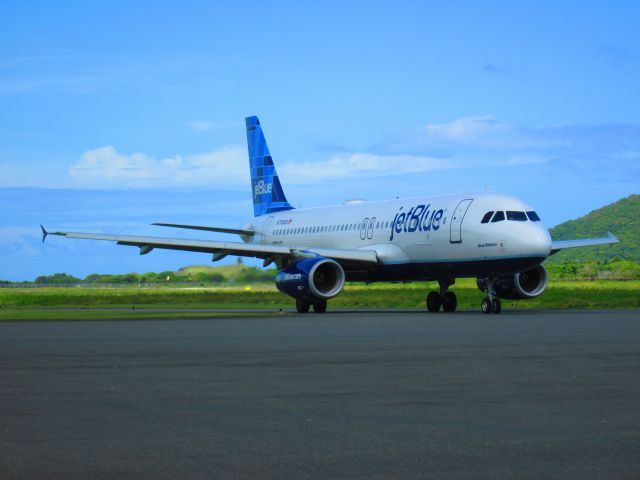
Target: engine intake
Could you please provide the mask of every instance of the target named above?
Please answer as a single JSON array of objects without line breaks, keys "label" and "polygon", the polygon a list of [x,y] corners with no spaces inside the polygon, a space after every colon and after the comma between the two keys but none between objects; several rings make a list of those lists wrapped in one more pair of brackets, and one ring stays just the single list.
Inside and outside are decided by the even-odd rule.
[{"label": "engine intake", "polygon": [[276,286],[280,291],[296,299],[329,299],[334,297],[339,294],[343,287],[345,282],[345,274],[343,269],[336,261],[323,257],[315,257],[303,260],[278,273],[275,280]]},{"label": "engine intake", "polygon": [[[516,300],[519,299],[527,299],[534,298],[542,294],[545,290],[548,283],[548,275],[546,270],[543,265],[538,265],[532,269],[512,275],[501,276],[494,284],[495,293],[499,298]],[[488,283],[486,278],[477,278],[477,285],[480,290],[487,292]]]}]

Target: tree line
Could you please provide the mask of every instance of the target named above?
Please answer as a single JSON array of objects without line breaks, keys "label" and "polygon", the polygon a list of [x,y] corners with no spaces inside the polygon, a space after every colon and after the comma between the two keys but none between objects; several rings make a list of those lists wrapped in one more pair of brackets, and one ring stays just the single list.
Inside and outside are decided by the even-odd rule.
[{"label": "tree line", "polygon": [[246,266],[234,273],[232,278],[215,271],[201,271],[184,273],[171,271],[157,272],[116,274],[91,274],[82,279],[66,273],[59,273],[39,276],[32,282],[13,282],[0,280],[0,285],[19,284],[30,285],[28,284],[60,286],[65,285],[173,285],[179,284],[216,285],[227,283],[235,284],[260,283],[272,282],[277,272],[273,269],[262,270],[258,268]]},{"label": "tree line", "polygon": [[[0,285],[120,285],[178,285],[182,284],[205,285],[270,283],[274,281],[277,269],[261,269],[253,267],[239,265],[239,267],[226,275],[216,269],[204,270],[165,271],[161,272],[114,274],[91,274],[82,279],[66,273],[59,273],[39,276],[32,282],[15,282],[0,280]],[[569,262],[545,262],[551,280],[640,280],[640,262],[618,259],[607,261]]]}]

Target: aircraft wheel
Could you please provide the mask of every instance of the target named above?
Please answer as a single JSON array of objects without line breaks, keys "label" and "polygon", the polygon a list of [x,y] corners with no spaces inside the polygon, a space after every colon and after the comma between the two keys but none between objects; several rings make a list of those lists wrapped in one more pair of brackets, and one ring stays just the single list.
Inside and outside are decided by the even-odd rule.
[{"label": "aircraft wheel", "polygon": [[428,294],[426,301],[426,305],[428,312],[438,312],[443,302],[441,295],[437,292],[433,291]]},{"label": "aircraft wheel", "polygon": [[327,308],[327,301],[325,300],[318,300],[313,303],[313,308],[315,313],[325,313]]},{"label": "aircraft wheel", "polygon": [[486,298],[484,298],[481,304],[481,310],[483,314],[490,314],[492,311],[492,303],[487,296]]},{"label": "aircraft wheel", "polygon": [[442,307],[445,312],[454,312],[457,307],[457,298],[454,292],[447,291],[442,297]]},{"label": "aircraft wheel", "polygon": [[309,312],[311,306],[310,302],[304,299],[296,299],[296,308],[299,314],[300,313],[305,313]]},{"label": "aircraft wheel", "polygon": [[500,299],[498,298],[494,298],[492,302],[492,311],[494,314],[498,314],[500,313],[502,308]]}]

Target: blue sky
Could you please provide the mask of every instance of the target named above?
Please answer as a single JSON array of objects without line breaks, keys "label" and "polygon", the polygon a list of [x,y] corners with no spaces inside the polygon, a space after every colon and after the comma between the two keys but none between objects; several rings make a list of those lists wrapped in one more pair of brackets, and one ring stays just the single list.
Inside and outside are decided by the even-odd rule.
[{"label": "blue sky", "polygon": [[0,279],[19,280],[61,271],[83,276],[94,272],[158,271],[210,261],[207,255],[157,251],[141,258],[135,249],[58,238],[41,245],[38,224],[79,230],[189,236],[148,226],[154,220],[231,226],[242,225],[251,214],[243,117],[259,115],[289,200],[297,207],[336,203],[355,197],[377,200],[393,197],[489,189],[515,195],[534,205],[549,227],[640,190],[640,4],[636,2],[317,2],[312,5],[296,2],[3,2],[0,35]]}]

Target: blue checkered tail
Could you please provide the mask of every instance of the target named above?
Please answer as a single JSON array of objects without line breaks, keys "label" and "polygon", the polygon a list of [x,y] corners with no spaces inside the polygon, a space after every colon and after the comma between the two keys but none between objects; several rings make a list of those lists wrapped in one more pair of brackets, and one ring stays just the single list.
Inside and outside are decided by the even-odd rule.
[{"label": "blue checkered tail", "polygon": [[257,116],[246,117],[247,138],[254,212],[254,217],[280,211],[294,209],[287,201],[277,174],[276,169],[269,151],[263,131]]}]

